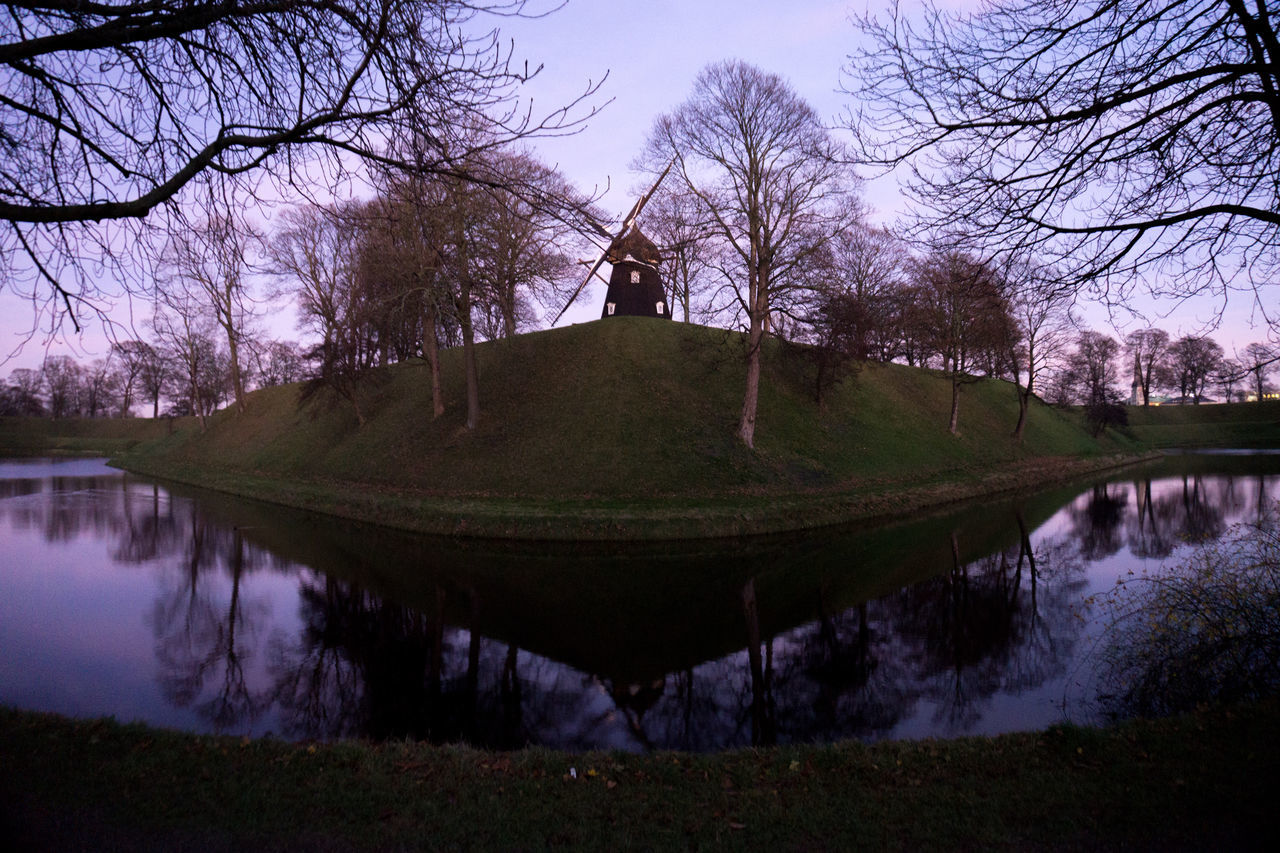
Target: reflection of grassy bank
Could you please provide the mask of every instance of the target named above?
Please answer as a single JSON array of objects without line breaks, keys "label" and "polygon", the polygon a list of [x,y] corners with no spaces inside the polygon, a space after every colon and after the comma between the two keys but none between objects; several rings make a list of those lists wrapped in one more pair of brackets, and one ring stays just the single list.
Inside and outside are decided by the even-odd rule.
[{"label": "reflection of grassy bank", "polygon": [[988,739],[777,748],[710,755],[570,755],[539,750],[500,754],[414,744],[314,745],[191,736],[102,722],[75,722],[38,714],[0,711],[0,828],[23,849],[527,849],[557,846],[592,849],[737,847],[757,849],[1159,848],[1248,848],[1270,837],[1280,762],[1280,704],[1266,702],[1157,721],[1138,721],[1103,730],[1068,728]]},{"label": "reflection of grassy bank", "polygon": [[620,540],[668,540],[754,535],[815,528],[852,521],[886,519],[983,496],[1037,490],[1053,484],[1141,461],[1145,457],[1117,455],[1082,459],[1055,457],[1009,462],[995,470],[966,468],[870,483],[840,491],[740,495],[634,498],[569,498],[445,496],[414,489],[327,480],[294,479],[191,465],[177,466],[133,456],[114,461],[129,470],[266,501],[397,528],[434,534],[536,540],[597,541]]}]

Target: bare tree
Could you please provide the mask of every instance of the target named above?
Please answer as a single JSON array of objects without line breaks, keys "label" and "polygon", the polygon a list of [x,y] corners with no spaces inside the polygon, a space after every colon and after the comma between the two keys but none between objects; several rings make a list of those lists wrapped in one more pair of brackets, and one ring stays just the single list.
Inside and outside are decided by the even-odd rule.
[{"label": "bare tree", "polygon": [[1254,342],[1245,347],[1242,356],[1242,366],[1244,371],[1252,377],[1256,401],[1262,402],[1267,387],[1266,380],[1266,375],[1280,359],[1280,355],[1275,348],[1266,344]]},{"label": "bare tree", "polygon": [[1218,387],[1223,397],[1224,402],[1232,402],[1236,385],[1242,381],[1247,374],[1240,362],[1234,359],[1223,359],[1212,373],[1211,379]]},{"label": "bare tree", "polygon": [[[543,14],[532,0],[246,0],[234,3],[68,3],[51,1],[7,5],[0,47],[0,126],[4,142],[0,162],[0,218],[9,224],[0,237],[0,255],[9,276],[22,276],[31,295],[45,290],[44,311],[62,310],[78,329],[80,312],[106,312],[106,295],[92,269],[95,262],[110,264],[126,288],[147,284],[139,256],[152,212],[176,213],[188,186],[201,179],[232,180],[249,187],[264,178],[294,188],[323,174],[333,184],[345,177],[354,163],[373,161],[404,166],[384,145],[397,126],[410,126],[433,141],[434,158],[413,168],[454,174],[455,127],[483,126],[502,139],[569,130],[581,119],[575,106],[595,91],[538,119],[518,98],[519,86],[538,70],[509,65],[511,50],[485,22],[506,16]],[[121,252],[125,240],[133,240],[133,250]]]},{"label": "bare tree", "polygon": [[1170,348],[1170,366],[1172,380],[1175,384],[1184,403],[1189,400],[1198,405],[1202,398],[1210,377],[1222,361],[1224,353],[1220,345],[1208,337],[1189,335],[1175,341]]},{"label": "bare tree", "polygon": [[330,207],[300,206],[285,211],[268,247],[269,262],[272,272],[282,280],[284,288],[297,300],[300,328],[319,337],[322,343],[332,340],[338,333],[352,278],[359,215],[352,204]]},{"label": "bare tree", "polygon": [[1015,333],[1004,291],[1005,283],[992,267],[964,254],[952,251],[942,251],[918,261],[913,267],[919,311],[916,315],[931,341],[932,349],[940,354],[943,372],[948,376],[952,390],[948,429],[951,434],[957,435],[960,394],[963,386],[976,381],[983,363],[989,368],[1007,362],[1007,354],[1013,350],[1012,340]]},{"label": "bare tree", "polygon": [[664,185],[647,206],[645,218],[647,229],[662,252],[661,276],[669,288],[669,305],[680,306],[683,322],[690,323],[693,317],[695,297],[700,297],[710,285],[711,262],[709,242],[712,236],[700,215],[696,197],[674,183]]},{"label": "bare tree", "polygon": [[439,354],[442,319],[450,310],[444,271],[443,243],[445,239],[439,193],[430,191],[431,181],[412,178],[396,181],[385,187],[378,203],[370,207],[365,227],[361,233],[361,280],[368,284],[375,277],[364,261],[372,259],[384,281],[383,299],[394,301],[404,320],[412,321],[421,346],[421,354],[428,367],[432,396],[433,417],[440,417],[445,412]]},{"label": "bare tree", "polygon": [[299,345],[289,341],[270,341],[262,350],[259,356],[258,378],[262,387],[271,387],[288,384],[302,380],[306,372],[306,360]]},{"label": "bare tree", "polygon": [[[488,338],[508,338],[515,335],[519,327],[534,319],[529,299],[549,303],[558,286],[574,275],[575,268],[567,247],[578,240],[575,233],[550,209],[538,201],[555,195],[570,197],[572,193],[566,180],[557,172],[526,153],[495,151],[486,157],[486,172],[499,178],[497,186],[483,188],[475,200],[487,209],[478,224],[481,230],[478,247],[485,255],[477,264],[485,293],[485,306],[499,321],[484,332]],[[540,191],[532,198],[525,188],[536,188]]]},{"label": "bare tree", "polygon": [[1036,395],[1040,376],[1064,356],[1069,345],[1072,327],[1070,294],[1054,288],[1052,282],[1054,276],[1037,263],[1016,262],[1003,271],[1010,285],[1009,310],[1015,333],[1009,337],[1016,347],[1011,359],[1019,403],[1019,414],[1014,433],[1015,440],[1022,441],[1032,398]]},{"label": "bare tree", "polygon": [[251,317],[250,300],[246,279],[253,255],[262,244],[262,238],[255,228],[237,217],[225,213],[191,225],[172,235],[164,251],[163,260],[168,278],[164,285],[182,290],[203,304],[221,331],[228,349],[230,376],[235,404],[243,413],[245,389],[242,348],[248,343]]},{"label": "bare tree", "polygon": [[839,203],[847,188],[841,152],[814,110],[779,77],[738,60],[709,65],[698,75],[691,97],[673,112],[658,119],[646,144],[647,159],[665,164],[674,157],[685,188],[698,200],[702,216],[733,265],[725,270],[731,277],[731,291],[748,331],[746,387],[737,434],[748,447],[753,447],[758,403],[762,347],[779,294],[807,260],[842,223],[847,207]]},{"label": "bare tree", "polygon": [[1124,344],[1126,354],[1133,358],[1142,396],[1144,407],[1150,406],[1151,389],[1163,383],[1168,370],[1167,361],[1170,351],[1170,340],[1167,332],[1154,328],[1135,330],[1126,336]]},{"label": "bare tree", "polygon": [[206,304],[188,293],[179,291],[172,293],[161,292],[152,316],[149,322],[164,359],[170,365],[170,369],[160,374],[176,383],[177,388],[190,404],[191,412],[199,418],[202,430],[206,427],[208,414],[212,411],[214,391],[211,387],[210,375],[216,373],[216,346],[214,342],[215,323]]},{"label": "bare tree", "polygon": [[831,273],[837,284],[852,302],[857,318],[856,328],[852,329],[858,357],[887,361],[893,357],[901,335],[894,303],[907,274],[909,256],[903,243],[886,229],[871,226],[856,220],[835,233],[830,241]]},{"label": "bare tree", "polygon": [[83,399],[82,412],[86,417],[95,418],[105,415],[109,410],[116,409],[122,392],[114,362],[109,356],[107,359],[96,359],[83,369],[82,395]]},{"label": "bare tree", "polygon": [[45,407],[41,397],[42,376],[39,370],[21,368],[13,370],[9,375],[8,385],[5,391],[5,414],[14,416],[37,417],[45,415]]},{"label": "bare tree", "polygon": [[54,419],[78,415],[80,390],[82,379],[82,369],[70,356],[48,356],[43,362],[41,368],[42,381],[47,395],[49,415]]},{"label": "bare tree", "polygon": [[1140,283],[1158,294],[1175,296],[1253,288],[1257,309],[1267,316],[1277,302],[1264,296],[1263,284],[1280,280],[1280,185],[1273,179],[1280,171],[1280,43],[1273,4],[1243,0],[993,0],[976,13],[946,13],[931,6],[909,19],[895,4],[885,19],[863,18],[859,23],[869,45],[854,54],[845,78],[854,102],[848,122],[867,161],[910,168],[910,190],[925,224],[966,234],[971,250],[1029,250],[1061,270],[1065,279],[1118,305]]},{"label": "bare tree", "polygon": [[141,371],[139,376],[142,389],[152,403],[152,418],[159,418],[159,401],[169,383],[171,371],[161,350],[149,343],[143,342],[140,351]]},{"label": "bare tree", "polygon": [[135,401],[135,393],[140,390],[150,393],[151,387],[148,381],[148,372],[157,357],[154,348],[144,341],[136,340],[114,342],[111,347],[111,356],[117,367],[118,380],[120,388],[120,417],[128,415]]},{"label": "bare tree", "polygon": [[1084,403],[1086,419],[1090,424],[1095,435],[1099,435],[1109,425],[1127,423],[1127,413],[1119,403],[1120,398],[1116,389],[1117,375],[1117,358],[1121,350],[1120,345],[1114,338],[1092,330],[1085,330],[1079,334],[1075,350],[1070,361],[1069,370],[1079,396]]}]

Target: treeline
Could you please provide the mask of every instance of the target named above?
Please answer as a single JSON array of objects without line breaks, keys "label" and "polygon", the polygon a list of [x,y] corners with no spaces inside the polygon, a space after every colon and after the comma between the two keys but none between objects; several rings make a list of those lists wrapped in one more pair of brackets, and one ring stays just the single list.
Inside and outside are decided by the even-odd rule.
[{"label": "treeline", "polygon": [[[170,236],[159,259],[153,316],[146,321],[147,338],[113,344],[108,356],[83,365],[66,356],[48,357],[40,369],[13,370],[3,391],[0,412],[15,415],[63,417],[125,416],[144,407],[152,414],[205,416],[229,404],[241,409],[250,388],[304,380],[303,399],[325,391],[346,400],[363,423],[359,387],[376,376],[375,368],[416,357],[430,363],[435,416],[443,411],[438,352],[457,345],[466,349],[468,424],[473,427],[479,411],[474,343],[507,337],[537,325],[541,304],[554,302],[577,274],[572,256],[581,238],[573,217],[586,207],[557,173],[522,152],[490,151],[468,163],[467,178],[434,175],[407,180],[401,173],[384,175],[375,198],[287,209],[269,234],[238,216],[219,213],[188,223]],[[295,306],[306,345],[269,339],[262,329],[262,304]]]},{"label": "treeline", "polygon": [[[139,413],[153,416],[205,416],[228,404],[233,394],[227,349],[210,336],[200,336],[189,343],[197,356],[195,382],[199,394],[193,396],[191,380],[179,366],[181,359],[161,343],[132,340],[112,344],[108,356],[83,363],[68,356],[48,356],[37,369],[21,368],[11,371],[0,389],[0,416],[68,418],[131,417]],[[297,381],[307,376],[309,370],[303,350],[294,342],[270,341],[252,346],[245,380],[258,388]]]}]

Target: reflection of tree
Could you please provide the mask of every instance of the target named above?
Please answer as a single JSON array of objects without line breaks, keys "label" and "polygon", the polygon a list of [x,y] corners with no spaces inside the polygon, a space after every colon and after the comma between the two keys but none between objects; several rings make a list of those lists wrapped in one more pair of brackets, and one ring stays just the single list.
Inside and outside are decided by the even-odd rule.
[{"label": "reflection of tree", "polygon": [[1102,653],[1099,694],[1103,706],[1115,714],[1161,715],[1189,710],[1206,701],[1238,701],[1272,695],[1280,685],[1280,551],[1280,506],[1274,506],[1264,521],[1236,526],[1226,538],[1201,544],[1180,562],[1116,586],[1108,598],[1110,617]]},{"label": "reflection of tree", "polygon": [[[524,693],[516,648],[485,641],[477,631],[446,626],[445,612],[449,594],[437,585],[425,611],[387,600],[357,586],[330,578],[310,577],[301,586],[304,633],[297,643],[277,642],[273,651],[274,697],[285,713],[289,734],[310,737],[360,736],[381,739],[409,737],[437,742],[467,741],[501,749],[523,745],[521,703]],[[479,609],[474,594],[464,595],[473,624]]]},{"label": "reflection of tree", "polygon": [[[269,614],[262,604],[245,600],[241,592],[244,574],[255,567],[258,551],[246,547],[240,531],[212,525],[193,504],[190,513],[190,534],[186,541],[179,586],[159,596],[150,621],[155,634],[160,683],[167,698],[179,707],[192,707],[220,731],[254,720],[263,708],[263,698],[249,687],[245,667],[251,655],[258,626]],[[210,688],[213,695],[201,699]]]},{"label": "reflection of tree", "polygon": [[[111,553],[112,559],[121,562],[133,564],[147,562],[176,552],[183,546],[181,527],[172,512],[172,504],[168,499],[162,500],[159,484],[152,483],[145,491],[139,489],[131,494],[128,480],[122,480],[125,491],[122,502],[123,522],[117,542]],[[134,501],[133,497],[142,498]]]},{"label": "reflection of tree", "polygon": [[1183,476],[1175,488],[1157,488],[1150,479],[1134,481],[1135,511],[1125,519],[1127,546],[1135,556],[1146,558],[1165,558],[1181,543],[1187,541],[1199,541],[1220,536],[1225,526],[1226,505],[1231,503],[1235,488],[1232,479],[1206,478],[1199,475]]},{"label": "reflection of tree", "polygon": [[1074,536],[1079,543],[1080,554],[1087,561],[1097,561],[1119,552],[1123,545],[1119,535],[1127,504],[1127,494],[1123,485],[1111,483],[1103,483],[1093,486],[1082,507],[1078,501],[1070,507]]}]

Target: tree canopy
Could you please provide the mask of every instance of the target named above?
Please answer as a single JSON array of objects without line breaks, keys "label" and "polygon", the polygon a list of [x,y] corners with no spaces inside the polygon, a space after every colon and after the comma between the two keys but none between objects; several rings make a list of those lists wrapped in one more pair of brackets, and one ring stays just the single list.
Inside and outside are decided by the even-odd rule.
[{"label": "tree canopy", "polygon": [[906,166],[925,229],[943,226],[975,250],[1027,249],[1058,269],[1070,283],[1116,303],[1140,282],[1156,295],[1179,297],[1209,293],[1224,299],[1233,288],[1251,290],[1263,315],[1275,307],[1261,292],[1280,269],[1280,9],[1261,0],[993,0],[975,14],[951,15],[932,8],[910,19],[895,6],[884,20],[866,17],[859,22],[870,43],[851,58],[845,85],[855,100],[848,119],[866,160],[888,167]]},{"label": "tree canopy", "polygon": [[[372,161],[435,173],[455,173],[469,137],[483,147],[543,131],[563,130],[575,124],[566,107],[536,119],[515,96],[531,69],[512,67],[496,30],[484,30],[483,14],[523,15],[531,0],[246,0],[234,3],[157,0],[117,3],[70,3],[51,0],[8,5],[0,17],[0,153],[0,249],[4,280],[24,282],[24,292],[59,299],[75,324],[77,310],[103,312],[104,289],[94,265],[105,264],[127,284],[136,273],[137,219],[174,207],[188,189],[204,180],[233,181],[256,192],[265,176],[277,184],[272,194],[289,196],[315,181],[331,187],[356,163]],[[410,133],[425,142],[409,164],[387,145],[387,139]]]}]

